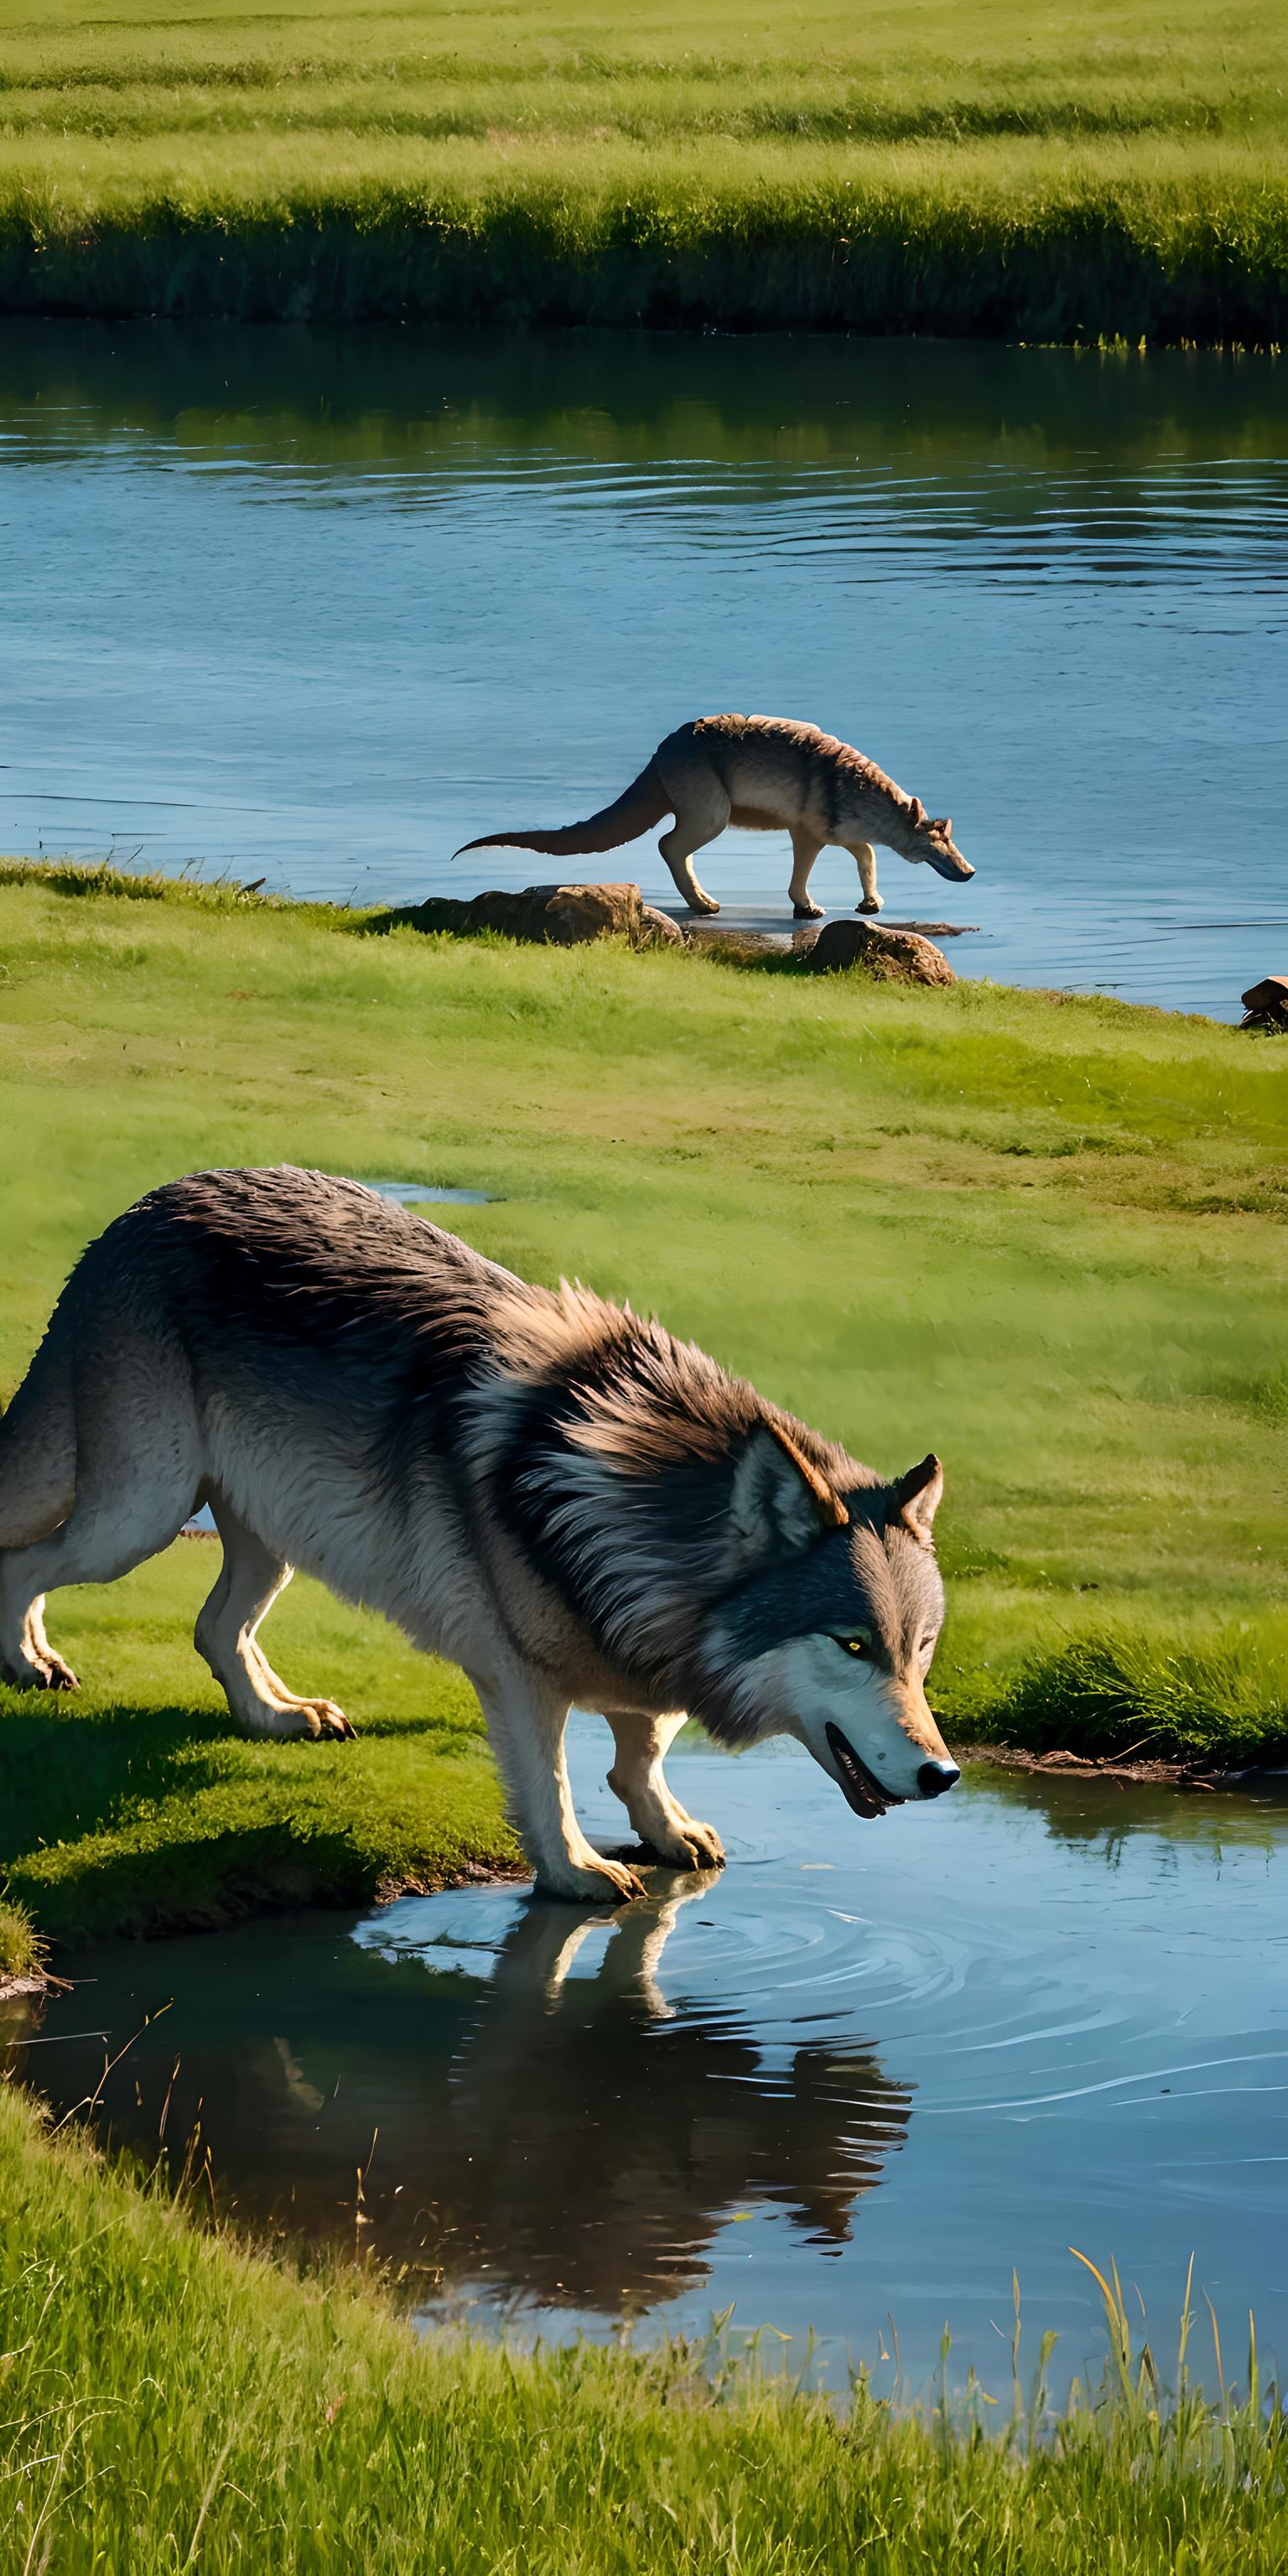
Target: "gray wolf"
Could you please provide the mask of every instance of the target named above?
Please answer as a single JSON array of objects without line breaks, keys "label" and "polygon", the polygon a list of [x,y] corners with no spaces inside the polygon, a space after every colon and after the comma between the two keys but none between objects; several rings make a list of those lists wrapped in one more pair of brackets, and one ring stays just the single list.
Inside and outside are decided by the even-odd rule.
[{"label": "gray wolf", "polygon": [[224,1542],[221,1572],[196,1622],[195,1641],[243,1727],[267,1735],[345,1736],[353,1730],[332,1700],[291,1692],[266,1661],[257,1632],[295,1565],[398,1622],[416,1645],[458,1662],[477,1689],[520,1831],[543,1888],[574,1899],[641,1894],[636,1873],[590,1846],[573,1813],[562,1740],[572,1702],[603,1712],[617,1744],[610,1780],[642,1842],[674,1867],[710,1867],[724,1858],[715,1830],[688,1815],[665,1782],[663,1757],[689,1712],[730,1748],[786,1731],[800,1739],[862,1817],[941,1792],[958,1778],[923,1691],[944,1608],[932,1537],[943,1473],[933,1456],[890,1484],[654,1323],[565,1282],[555,1293],[528,1284],[358,1184],[288,1168],[205,1172],[157,1188],[110,1225],[81,1257],[0,1431],[0,1672],[19,1685],[76,1687],[44,1631],[44,1595],[62,1584],[111,1581],[167,1545],[204,1499]]},{"label": "gray wolf", "polygon": [[863,891],[857,911],[876,914],[883,906],[877,889],[875,844],[886,846],[912,863],[927,862],[945,879],[964,882],[975,871],[953,844],[951,819],[934,819],[863,754],[808,723],[726,713],[689,722],[666,737],[638,776],[614,802],[583,822],[555,830],[516,829],[494,833],[463,845],[463,851],[508,845],[560,857],[604,852],[627,842],[671,812],[676,819],[658,846],[681,896],[695,912],[714,915],[720,907],[695,878],[691,856],[732,824],[754,829],[788,829],[794,853],[789,892],[796,918],[818,917],[822,910],[807,891],[810,874],[821,848],[835,842],[856,858]]}]

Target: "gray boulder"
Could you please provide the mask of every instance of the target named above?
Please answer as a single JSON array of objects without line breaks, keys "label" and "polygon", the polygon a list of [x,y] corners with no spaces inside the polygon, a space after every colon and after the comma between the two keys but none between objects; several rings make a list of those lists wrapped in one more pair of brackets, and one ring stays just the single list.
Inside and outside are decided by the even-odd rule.
[{"label": "gray boulder", "polygon": [[639,886],[628,883],[541,885],[517,891],[490,890],[469,899],[436,897],[391,917],[402,924],[425,932],[446,931],[462,936],[490,930],[520,942],[566,946],[622,935],[636,948],[685,944],[681,926],[642,901]]},{"label": "gray boulder", "polygon": [[826,923],[804,953],[803,963],[810,973],[835,973],[858,965],[882,980],[933,985],[952,985],[958,980],[940,948],[919,933],[881,928],[869,920],[839,919]]}]

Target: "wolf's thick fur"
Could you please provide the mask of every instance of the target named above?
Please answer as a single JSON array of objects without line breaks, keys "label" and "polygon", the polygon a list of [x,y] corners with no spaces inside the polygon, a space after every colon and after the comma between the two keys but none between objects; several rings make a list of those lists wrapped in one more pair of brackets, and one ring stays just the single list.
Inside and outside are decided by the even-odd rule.
[{"label": "wolf's thick fur", "polygon": [[893,1487],[661,1328],[567,1283],[556,1294],[527,1284],[359,1185],[291,1169],[203,1173],[159,1188],[127,1211],[83,1254],[0,1430],[0,1672],[19,1684],[76,1686],[43,1630],[44,1594],[62,1584],[111,1581],[168,1544],[203,1498],[223,1538],[223,1567],[197,1622],[196,1642],[243,1726],[263,1734],[350,1733],[335,1703],[287,1690],[257,1644],[260,1621],[298,1563],[346,1598],[377,1605],[420,1646],[458,1661],[478,1689],[518,1823],[543,1885],[572,1898],[639,1893],[636,1875],[589,1846],[573,1814],[562,1743],[572,1701],[603,1711],[617,1740],[611,1781],[641,1839],[672,1865],[702,1867],[723,1857],[717,1834],[688,1815],[665,1783],[663,1757],[688,1711],[731,1747],[783,1730],[798,1734],[862,1814],[948,1786],[956,1777],[922,1688],[943,1609],[930,1529],[942,1479],[932,1458]]},{"label": "wolf's thick fur", "polygon": [[880,911],[874,843],[889,847],[910,862],[927,862],[946,878],[965,881],[975,872],[953,844],[951,819],[934,819],[863,754],[810,724],[784,719],[726,713],[685,724],[664,739],[645,768],[618,799],[585,821],[558,830],[505,830],[468,842],[464,850],[510,845],[560,857],[602,853],[632,839],[671,811],[676,821],[658,844],[680,894],[692,910],[713,915],[719,908],[693,874],[692,855],[732,824],[755,829],[788,829],[794,858],[789,890],[796,917],[817,917],[822,908],[809,897],[808,879],[821,847],[833,842],[852,851],[863,887],[860,912]]}]

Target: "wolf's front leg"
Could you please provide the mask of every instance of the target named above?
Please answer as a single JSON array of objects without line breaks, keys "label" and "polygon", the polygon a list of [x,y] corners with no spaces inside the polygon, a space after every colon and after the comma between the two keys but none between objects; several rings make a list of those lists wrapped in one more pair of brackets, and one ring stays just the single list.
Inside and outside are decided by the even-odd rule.
[{"label": "wolf's front leg", "polygon": [[726,1857],[721,1839],[711,1826],[693,1819],[672,1794],[663,1772],[664,1757],[686,1719],[683,1712],[659,1718],[636,1712],[613,1712],[608,1716],[616,1744],[616,1758],[607,1783],[625,1804],[638,1837],[661,1859],[681,1869],[702,1869],[721,1865]]},{"label": "wolf's front leg", "polygon": [[877,865],[875,848],[869,843],[862,842],[851,846],[857,864],[862,887],[862,899],[855,909],[861,912],[874,914],[882,909],[882,900],[877,889]]},{"label": "wolf's front leg", "polygon": [[535,1869],[539,1891],[575,1900],[617,1903],[647,1893],[635,1871],[598,1853],[581,1831],[573,1807],[564,1746],[569,1703],[538,1674],[527,1670],[495,1683],[473,1675],[517,1827]]}]

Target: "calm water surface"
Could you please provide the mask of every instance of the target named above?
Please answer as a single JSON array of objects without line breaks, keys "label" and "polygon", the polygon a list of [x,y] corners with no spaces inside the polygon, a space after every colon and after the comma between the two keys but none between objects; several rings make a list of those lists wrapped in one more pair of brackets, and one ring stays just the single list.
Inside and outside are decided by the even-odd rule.
[{"label": "calm water surface", "polygon": [[[1057,2381],[1102,2351],[1094,2287],[1067,2251],[1075,2244],[1140,2289],[1159,2349],[1175,2335],[1189,2254],[1237,2349],[1254,2304],[1264,2344],[1288,2364],[1288,1806],[982,1771],[935,1806],[862,1826],[793,1747],[730,1758],[680,1745],[672,1762],[681,1795],[725,1830],[731,1865],[698,1881],[655,1871],[649,1905],[598,1916],[494,1886],[399,1902],[359,1920],[313,1915],[170,1942],[107,1946],[66,1961],[76,1991],[52,2005],[19,2063],[61,2110],[84,2098],[122,2048],[101,2100],[115,2134],[149,2151],[201,2132],[222,2196],[247,2214],[402,2264],[417,2311],[552,2335],[704,2328],[732,2302],[735,2329],[771,2325],[840,2382],[853,2355],[925,2383],[950,2318],[957,2365],[1005,2388],[1014,2265],[1032,2329],[1058,2327]],[[611,1846],[619,1812],[603,1786],[607,1730],[581,1718],[572,1731],[578,1805],[595,1838]]]},{"label": "calm water surface", "polygon": [[[954,824],[979,878],[958,889],[882,855],[887,917],[978,925],[952,952],[959,969],[1236,1015],[1241,987],[1288,964],[1283,797],[1288,579],[1288,374],[1276,362],[1162,355],[1145,361],[959,345],[575,335],[525,337],[0,324],[0,846],[224,870],[303,893],[371,900],[531,880],[544,863],[510,852],[450,865],[456,843],[491,827],[576,819],[619,790],[676,721],[728,707],[805,716],[855,741]],[[782,837],[727,834],[701,867],[735,918],[782,925],[788,860]],[[675,900],[651,838],[604,864]],[[833,910],[858,899],[851,861],[826,853],[813,882]]]}]

